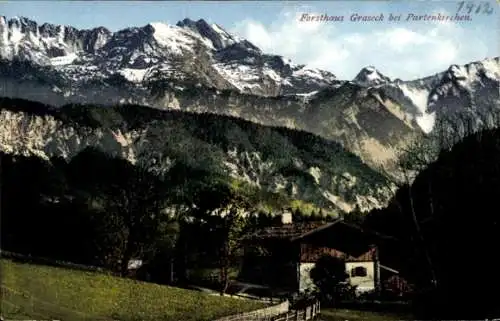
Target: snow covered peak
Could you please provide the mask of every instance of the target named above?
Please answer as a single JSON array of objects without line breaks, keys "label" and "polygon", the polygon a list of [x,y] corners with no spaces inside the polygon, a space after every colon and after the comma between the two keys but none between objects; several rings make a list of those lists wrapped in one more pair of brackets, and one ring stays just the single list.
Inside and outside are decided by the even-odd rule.
[{"label": "snow covered peak", "polygon": [[368,66],[363,68],[354,79],[353,82],[359,85],[367,87],[380,85],[391,82],[389,78],[382,74],[373,66]]},{"label": "snow covered peak", "polygon": [[149,27],[152,31],[153,36],[157,43],[165,49],[179,55],[183,52],[196,52],[195,47],[200,47],[197,45],[201,45],[208,51],[216,51],[221,50],[230,46],[237,45],[245,42],[245,40],[237,38],[227,32],[219,26],[215,24],[210,25],[203,19],[196,21],[186,18],[175,25],[171,25],[160,22],[155,22],[148,24],[147,28]]},{"label": "snow covered peak", "polygon": [[467,77],[467,72],[463,66],[462,67],[455,64],[456,65],[451,65],[448,70],[445,77],[449,79],[458,80],[465,80]]},{"label": "snow covered peak", "polygon": [[50,64],[50,59],[58,57],[63,57],[82,52],[82,53],[93,52],[101,47],[107,40],[112,32],[102,27],[97,28],[90,30],[78,30],[69,26],[55,25],[47,23],[40,25],[36,22],[24,17],[14,17],[8,20],[4,17],[0,17],[0,58],[7,59],[29,60],[42,65]]},{"label": "snow covered peak", "polygon": [[187,18],[175,24],[179,27],[187,28],[197,33],[204,38],[210,40],[213,46],[216,50],[221,49],[239,42],[242,40],[232,35],[216,24],[209,25],[205,20],[201,19],[197,21],[195,21]]},{"label": "snow covered peak", "polygon": [[195,41],[190,33],[186,30],[177,26],[169,25],[165,23],[158,22],[154,22],[149,24],[153,29],[153,36],[157,43],[161,46],[167,50],[172,52],[176,54],[181,54],[185,51],[191,51]]},{"label": "snow covered peak", "polygon": [[495,58],[487,58],[483,60],[470,63],[462,66],[456,65],[451,65],[445,73],[444,78],[449,80],[456,81],[473,81],[479,77],[484,77],[492,79],[496,79],[500,78],[500,56]]},{"label": "snow covered peak", "polygon": [[410,81],[404,81],[398,80],[378,86],[376,89],[380,91],[385,98],[389,97],[398,103],[407,114],[409,119],[413,119],[424,132],[428,133],[433,130],[436,119],[449,117],[457,113],[463,112],[472,113],[492,110],[500,108],[500,57],[494,57],[462,65],[452,64],[447,70],[429,77]]},{"label": "snow covered peak", "polygon": [[431,92],[428,106],[430,110],[449,110],[451,113],[457,106],[462,105],[468,108],[477,108],[477,106],[487,106],[497,108],[500,103],[500,57],[495,57],[482,60],[463,65],[452,65],[443,73],[439,83]]}]

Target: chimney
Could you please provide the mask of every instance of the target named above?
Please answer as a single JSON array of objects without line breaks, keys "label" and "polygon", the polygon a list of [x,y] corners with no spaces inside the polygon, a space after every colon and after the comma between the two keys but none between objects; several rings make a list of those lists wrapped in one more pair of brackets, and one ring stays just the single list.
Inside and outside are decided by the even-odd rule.
[{"label": "chimney", "polygon": [[283,225],[287,224],[291,224],[292,222],[292,214],[290,210],[284,210],[282,214],[282,223]]}]

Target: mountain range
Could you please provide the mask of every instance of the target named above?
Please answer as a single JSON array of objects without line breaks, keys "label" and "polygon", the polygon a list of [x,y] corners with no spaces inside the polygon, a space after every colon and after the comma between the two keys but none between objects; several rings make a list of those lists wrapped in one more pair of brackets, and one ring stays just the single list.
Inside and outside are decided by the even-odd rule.
[{"label": "mountain range", "polygon": [[[324,139],[338,142],[348,152],[354,153],[374,170],[384,169],[388,173],[396,172],[396,162],[402,149],[410,142],[431,133],[437,121],[459,114],[475,115],[486,114],[500,108],[500,57],[492,57],[462,65],[453,65],[442,72],[420,79],[406,81],[388,78],[373,66],[363,67],[353,80],[340,80],[331,72],[296,64],[281,56],[265,53],[252,43],[228,32],[219,25],[185,19],[174,25],[151,23],[142,27],[132,27],[113,32],[103,27],[86,30],[45,23],[41,24],[26,18],[12,18],[0,17],[0,96],[30,100],[57,107],[73,104],[86,104],[106,106],[127,105],[139,105],[158,109],[230,116],[267,126],[281,127],[314,134]],[[59,133],[46,116],[34,118],[25,113],[2,110],[3,135],[11,140],[2,142],[2,150],[13,150],[9,144],[24,140],[28,135],[33,144],[50,145],[61,153],[78,145],[83,138],[79,136],[72,138],[72,145],[55,147]],[[19,130],[31,125],[33,132]],[[43,127],[47,129],[43,135],[36,130]],[[30,148],[34,154],[44,149]],[[108,136],[118,142],[120,138]]]}]

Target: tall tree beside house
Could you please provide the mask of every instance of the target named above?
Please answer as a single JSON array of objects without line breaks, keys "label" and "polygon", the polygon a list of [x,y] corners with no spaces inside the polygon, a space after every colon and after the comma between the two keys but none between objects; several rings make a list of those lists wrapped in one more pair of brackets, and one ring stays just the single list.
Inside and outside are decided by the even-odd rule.
[{"label": "tall tree beside house", "polygon": [[155,250],[150,259],[147,265],[147,272],[151,281],[161,284],[171,284],[175,283],[175,263],[176,249],[181,233],[181,221],[175,216],[173,217],[169,217],[162,225],[159,229],[161,232],[155,245]]},{"label": "tall tree beside house", "polygon": [[248,211],[249,207],[249,203],[248,199],[232,190],[229,185],[224,186],[218,186],[218,188],[208,191],[206,195],[211,201],[203,204],[203,206],[198,209],[203,212],[198,214],[200,218],[209,226],[212,231],[212,235],[218,248],[219,267],[220,271],[221,295],[225,293],[229,284],[229,270],[238,255],[241,248],[240,240],[246,230],[246,225],[247,221],[243,216],[243,212]]},{"label": "tall tree beside house", "polygon": [[[227,173],[217,160],[217,153],[204,153],[205,157],[196,160],[190,155],[203,148],[190,145],[189,149],[193,148],[192,152],[184,151],[177,155],[177,160],[165,175],[166,179],[169,183],[175,204],[181,204],[184,209],[183,214],[177,218],[180,223],[180,234],[176,241],[176,270],[178,279],[181,283],[188,281],[187,271],[193,263],[197,261],[206,265],[210,265],[217,254],[222,275],[226,275],[228,268],[227,258],[232,255],[234,246],[233,234],[238,227],[240,222],[237,210],[241,208],[238,193],[232,190],[229,177]],[[192,237],[193,233],[205,233],[207,237],[198,239]],[[222,214],[227,210],[226,216]]]},{"label": "tall tree beside house", "polygon": [[229,270],[239,253],[238,253],[241,248],[240,240],[245,230],[245,220],[242,215],[241,211],[248,208],[244,201],[240,200],[230,205],[229,204],[228,212],[225,216],[220,218],[221,223],[219,232],[221,237],[220,264],[221,295],[223,295],[227,290],[229,283]]}]

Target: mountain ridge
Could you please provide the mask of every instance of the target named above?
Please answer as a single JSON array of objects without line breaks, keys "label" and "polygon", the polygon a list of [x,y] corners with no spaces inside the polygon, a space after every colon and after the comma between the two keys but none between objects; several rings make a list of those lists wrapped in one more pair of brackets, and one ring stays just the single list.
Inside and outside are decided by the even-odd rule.
[{"label": "mountain ridge", "polygon": [[376,82],[362,81],[372,73],[365,68],[360,71],[359,79],[340,80],[330,72],[294,64],[281,56],[266,54],[247,40],[231,35],[217,25],[209,25],[206,21],[185,19],[174,26],[163,24],[132,27],[112,32],[102,27],[84,31],[69,27],[37,23],[24,17],[0,22],[0,92],[4,97],[23,98],[58,106],[70,103],[113,104],[137,104],[158,108],[231,115],[269,126],[283,126],[308,131],[339,142],[375,168],[392,168],[405,143],[431,132],[436,122],[457,112],[480,114],[499,107],[500,61],[499,57],[474,62],[461,66],[452,66],[439,74],[412,81],[391,80],[375,69]]}]

